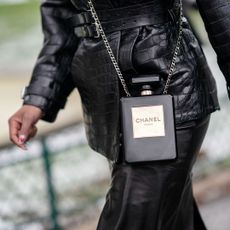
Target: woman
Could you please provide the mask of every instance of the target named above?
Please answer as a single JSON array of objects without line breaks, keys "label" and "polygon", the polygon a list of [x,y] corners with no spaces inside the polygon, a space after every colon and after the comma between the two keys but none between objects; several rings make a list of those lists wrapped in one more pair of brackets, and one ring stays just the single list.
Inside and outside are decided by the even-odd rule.
[{"label": "woman", "polygon": [[[125,94],[98,31],[88,9],[87,1],[71,0],[44,0],[41,6],[42,22],[45,39],[43,48],[36,63],[30,83],[23,96],[24,104],[9,120],[11,141],[22,149],[26,149],[26,142],[36,134],[36,124],[40,118],[53,123],[59,110],[64,107],[66,99],[74,87],[78,88],[82,101],[85,128],[89,144],[93,149],[107,157],[112,163],[112,180],[110,189],[106,197],[106,202],[98,224],[97,230],[191,230],[199,230],[206,229],[203,223],[193,198],[191,182],[191,170],[203,140],[208,126],[210,114],[219,109],[215,82],[199,44],[185,18],[183,20],[182,38],[174,72],[169,87],[169,93],[174,97],[178,156],[176,160],[161,162],[147,162],[143,164],[128,164],[123,159],[123,146],[121,140],[119,100]],[[129,83],[131,77],[151,76],[157,74],[161,77],[162,82],[157,91],[165,84],[178,35],[180,4],[179,0],[121,0],[117,1],[103,0],[94,0],[93,2],[114,54],[125,79],[131,92],[135,91]],[[212,44],[217,54],[219,65],[225,76],[228,84],[230,80],[230,63],[229,58],[230,50],[228,20],[230,13],[230,2],[226,0],[197,0],[198,5]]]}]

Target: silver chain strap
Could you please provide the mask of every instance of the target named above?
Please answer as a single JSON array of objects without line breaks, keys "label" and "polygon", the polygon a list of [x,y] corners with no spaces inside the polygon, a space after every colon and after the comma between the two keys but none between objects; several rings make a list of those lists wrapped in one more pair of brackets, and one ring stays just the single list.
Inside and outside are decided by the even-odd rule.
[{"label": "silver chain strap", "polygon": [[168,76],[166,82],[164,89],[163,94],[167,94],[168,93],[168,89],[171,81],[172,76],[174,72],[176,64],[176,59],[179,52],[182,38],[183,28],[183,9],[182,0],[180,0],[180,11],[179,28],[179,32],[176,44],[174,51],[173,57],[171,63]]},{"label": "silver chain strap", "polygon": [[[95,22],[96,29],[98,33],[102,38],[104,44],[109,55],[113,65],[119,78],[127,97],[130,97],[131,95],[129,91],[126,83],[117,62],[115,57],[108,40],[106,35],[104,31],[96,11],[94,6],[92,0],[87,0],[88,2],[89,10]],[[179,28],[179,32],[172,60],[170,67],[168,76],[166,82],[163,92],[163,94],[167,94],[171,79],[175,69],[176,63],[176,59],[180,49],[181,39],[182,41],[183,26],[182,28],[183,21],[182,0],[180,0],[180,15]]]}]

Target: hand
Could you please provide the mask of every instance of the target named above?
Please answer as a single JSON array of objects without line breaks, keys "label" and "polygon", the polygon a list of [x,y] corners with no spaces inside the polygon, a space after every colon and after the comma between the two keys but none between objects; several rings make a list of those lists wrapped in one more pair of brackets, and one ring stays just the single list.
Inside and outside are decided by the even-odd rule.
[{"label": "hand", "polygon": [[23,105],[16,113],[12,115],[8,121],[9,125],[9,132],[10,140],[19,147],[25,150],[27,150],[26,143],[27,141],[35,136],[37,132],[37,128],[35,125],[43,115],[43,113],[41,109],[37,107],[30,105]]}]

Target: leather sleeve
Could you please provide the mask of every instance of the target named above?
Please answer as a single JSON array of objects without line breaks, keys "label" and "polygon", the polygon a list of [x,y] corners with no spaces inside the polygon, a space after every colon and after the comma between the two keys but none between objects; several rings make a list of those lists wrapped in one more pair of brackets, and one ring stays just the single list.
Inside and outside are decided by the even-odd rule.
[{"label": "leather sleeve", "polygon": [[79,13],[69,0],[46,0],[42,2],[40,9],[41,11],[42,27],[44,38],[43,46],[41,50],[34,68],[30,82],[26,89],[24,96],[24,104],[34,105],[42,109],[45,115],[42,119],[46,121],[53,122],[56,118],[58,111],[62,108],[64,108],[67,98],[72,91],[74,87],[71,76],[70,69],[72,59],[79,43],[78,39],[74,34],[73,29],[68,24],[66,19],[70,17],[75,13]]},{"label": "leather sleeve", "polygon": [[230,0],[196,0],[207,31],[211,43],[213,47],[217,54],[217,58],[219,66],[224,75],[226,79],[228,95],[230,99]]}]

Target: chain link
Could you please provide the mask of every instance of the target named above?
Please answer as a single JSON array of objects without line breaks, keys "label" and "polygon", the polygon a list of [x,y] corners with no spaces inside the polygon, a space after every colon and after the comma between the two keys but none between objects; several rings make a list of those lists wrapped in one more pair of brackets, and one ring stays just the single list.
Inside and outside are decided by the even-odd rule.
[{"label": "chain link", "polygon": [[177,56],[180,50],[181,40],[182,40],[183,26],[183,9],[182,0],[180,0],[180,11],[179,28],[179,32],[176,44],[174,51],[174,52],[171,64],[169,69],[169,73],[166,82],[163,92],[163,94],[167,94],[168,93],[168,89],[170,85],[171,79],[174,72],[176,66],[176,62]]},{"label": "chain link", "polygon": [[[95,26],[98,34],[102,37],[103,42],[109,55],[113,65],[122,85],[127,97],[130,97],[131,95],[129,91],[126,83],[122,74],[110,45],[106,35],[104,31],[96,11],[94,6],[92,0],[87,0],[88,2],[89,10],[95,22]],[[180,13],[179,28],[179,32],[172,60],[170,67],[168,76],[166,82],[163,92],[163,94],[167,94],[170,83],[176,64],[176,59],[180,49],[180,46],[182,37],[183,27],[182,28],[183,21],[182,0],[180,0]]]}]

